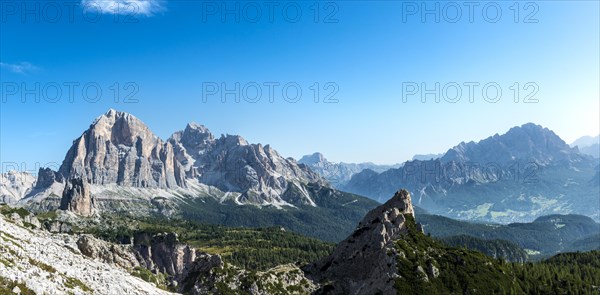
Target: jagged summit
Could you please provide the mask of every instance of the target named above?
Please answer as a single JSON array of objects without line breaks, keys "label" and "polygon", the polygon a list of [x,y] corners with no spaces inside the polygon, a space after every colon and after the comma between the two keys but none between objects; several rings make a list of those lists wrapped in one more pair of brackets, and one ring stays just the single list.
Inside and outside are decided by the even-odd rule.
[{"label": "jagged summit", "polygon": [[66,178],[79,175],[93,184],[114,184],[137,187],[167,188],[182,187],[186,186],[182,168],[180,163],[176,161],[171,144],[164,142],[157,136],[140,120],[131,114],[110,109],[108,112],[98,117],[82,135],[74,141],[59,170],[60,174]]},{"label": "jagged summit", "polygon": [[120,119],[123,119],[127,121],[134,121],[132,122],[138,121],[142,124],[144,123],[143,122],[133,115],[129,113],[121,111],[117,111],[117,110],[111,108],[105,113],[99,116],[93,121],[92,126],[100,124],[114,124],[114,122]]},{"label": "jagged summit", "polygon": [[124,144],[129,146],[135,144],[137,139],[140,138],[149,141],[155,141],[160,140],[149,128],[146,124],[136,117],[129,113],[117,111],[111,108],[109,111],[97,118],[90,126],[89,131],[93,132],[95,137],[103,137],[109,139],[116,144]]},{"label": "jagged summit", "polygon": [[186,125],[186,130],[192,129],[200,131],[204,133],[210,133],[209,129],[203,125],[195,122],[191,122]]},{"label": "jagged summit", "polygon": [[446,154],[441,158],[441,162],[448,162],[453,161],[462,162],[466,162],[470,161],[483,163],[492,162],[502,164],[508,163],[512,161],[533,161],[539,164],[544,165],[554,160],[569,160],[577,154],[577,150],[571,147],[552,131],[547,128],[531,123],[527,123],[520,126],[514,127],[508,130],[505,134],[501,135],[496,134],[478,142],[471,141],[467,143],[463,142],[448,150]]},{"label": "jagged summit", "polygon": [[401,189],[394,194],[394,196],[382,205],[370,211],[363,219],[359,225],[359,227],[374,223],[376,221],[386,220],[386,214],[392,211],[397,212],[403,214],[409,214],[414,216],[414,210],[412,204],[410,193],[406,189]]},{"label": "jagged summit", "polygon": [[270,145],[252,144],[239,135],[222,135],[217,139],[202,125],[190,123],[185,130],[174,133],[168,141],[174,146],[176,157],[184,166],[187,177],[197,179],[202,183],[219,188],[224,191],[237,192],[242,194],[238,201],[256,204],[285,204],[289,201],[296,204],[314,205],[314,201],[305,193],[292,201],[283,199],[284,193],[298,185],[309,183],[325,183],[320,177],[304,166],[300,166],[294,161],[286,159],[277,153]]}]

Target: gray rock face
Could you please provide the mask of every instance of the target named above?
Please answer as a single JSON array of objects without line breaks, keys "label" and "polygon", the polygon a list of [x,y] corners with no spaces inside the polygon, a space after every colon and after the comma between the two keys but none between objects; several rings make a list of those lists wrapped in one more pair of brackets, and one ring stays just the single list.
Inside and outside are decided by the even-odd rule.
[{"label": "gray rock face", "polygon": [[131,269],[140,265],[136,257],[128,246],[116,245],[97,239],[91,235],[81,235],[76,243],[82,254],[88,257],[127,269]]},{"label": "gray rock face", "polygon": [[183,168],[175,157],[172,145],[164,142],[150,131],[146,125],[134,116],[126,113],[110,110],[105,114],[99,117],[82,136],[75,140],[60,168],[59,172],[66,177],[77,176],[84,176],[91,184],[116,184],[137,187],[166,188],[185,187],[185,177]]},{"label": "gray rock face", "polygon": [[212,255],[198,251],[178,241],[176,234],[168,233],[154,235],[147,233],[138,233],[134,238],[134,244],[117,245],[97,239],[91,235],[81,235],[76,243],[82,254],[93,259],[130,270],[136,267],[143,267],[156,273],[160,272],[169,275],[171,279],[179,285],[186,281],[195,281],[198,275],[209,276],[212,269],[223,267],[224,263],[219,255]]},{"label": "gray rock face", "polygon": [[139,233],[134,238],[133,250],[136,254],[142,266],[151,270],[165,273],[174,277],[178,281],[186,278],[190,271],[194,266],[198,254],[196,250],[186,245],[179,242],[176,234],[171,233],[152,235],[145,233]]},{"label": "gray rock face", "polygon": [[187,177],[194,178],[197,176],[197,169],[203,167],[200,162],[197,168],[195,165],[197,159],[201,158],[207,151],[211,149],[215,142],[214,137],[205,126],[194,123],[189,123],[184,130],[174,133],[168,141],[173,145],[175,154],[177,159],[183,166],[186,172]]},{"label": "gray rock face", "polygon": [[328,257],[307,267],[306,272],[318,282],[330,282],[330,284],[323,287],[322,292],[329,294],[396,294],[394,287],[394,276],[397,272],[396,263],[396,251],[392,242],[401,238],[403,233],[409,232],[405,225],[406,219],[405,215],[414,215],[410,194],[405,189],[396,193],[392,199],[369,212],[359,224],[354,233],[345,240],[338,244],[333,253]]},{"label": "gray rock face", "polygon": [[52,233],[70,233],[72,228],[69,224],[56,220],[52,221],[48,221],[44,222],[44,228],[48,231]]},{"label": "gray rock face", "polygon": [[37,180],[35,185],[35,189],[43,189],[49,187],[55,182],[63,182],[62,176],[58,173],[49,168],[40,168],[38,174]]},{"label": "gray rock face", "polygon": [[84,216],[89,216],[93,214],[94,206],[94,202],[91,196],[89,185],[84,179],[80,178],[73,178],[68,180],[65,186],[62,197],[60,209],[65,210],[71,211],[77,214]]},{"label": "gray rock face", "polygon": [[[282,195],[295,183],[326,183],[321,177],[303,165],[299,165],[292,159],[285,159],[268,145],[250,144],[240,136],[226,135],[217,139],[203,126],[191,123],[184,130],[173,134],[169,141],[175,148],[176,156],[184,165],[187,175],[197,177],[201,183],[217,187],[222,190],[243,193],[239,201],[256,204],[275,203],[282,200]],[[310,204],[311,200],[303,199],[304,204]]]},{"label": "gray rock face", "polygon": [[352,177],[354,175],[366,169],[369,169],[374,171],[380,173],[389,169],[400,167],[400,164],[390,165],[377,165],[373,163],[343,163],[345,162],[336,163],[328,161],[322,154],[317,152],[310,155],[303,156],[298,162],[307,166],[313,171],[319,174],[336,187],[340,187],[347,183]]}]

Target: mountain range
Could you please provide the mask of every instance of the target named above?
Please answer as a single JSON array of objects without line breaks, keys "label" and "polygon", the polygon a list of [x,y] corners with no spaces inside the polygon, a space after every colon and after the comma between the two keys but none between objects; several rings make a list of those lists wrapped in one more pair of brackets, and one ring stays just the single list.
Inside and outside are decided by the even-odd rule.
[{"label": "mountain range", "polygon": [[334,189],[323,177],[291,158],[284,158],[269,145],[251,144],[239,135],[225,135],[216,139],[205,126],[189,123],[184,130],[176,132],[166,141],[159,138],[140,120],[133,115],[111,109],[99,117],[74,141],[57,172],[43,167],[34,182],[29,175],[8,174],[2,178],[2,200],[6,203],[19,205],[35,212],[44,212],[60,209],[67,210],[86,216],[99,212],[116,212],[141,215],[157,213],[166,216],[182,216],[199,221],[237,226],[284,226],[296,231],[329,240],[341,239],[368,210],[378,204],[366,198]]},{"label": "mountain range", "polygon": [[352,176],[366,169],[369,169],[378,172],[383,172],[389,169],[401,167],[401,164],[387,165],[378,165],[370,162],[360,163],[347,163],[341,162],[337,163],[328,161],[321,153],[316,152],[311,155],[305,155],[297,162],[308,166],[313,171],[319,174],[335,187],[342,187],[350,180]]},{"label": "mountain range", "polygon": [[570,146],[573,147],[577,146],[582,153],[588,154],[595,157],[596,158],[600,158],[600,135],[594,137],[588,136],[584,136],[576,140],[572,143],[571,142]]},{"label": "mountain range", "polygon": [[[237,226],[264,226],[281,225],[297,231],[329,240],[341,239],[366,211],[385,201],[398,187],[406,187],[414,192],[416,205],[431,213],[459,219],[506,223],[531,221],[540,216],[551,214],[582,214],[599,220],[598,191],[600,180],[599,160],[567,144],[549,129],[530,123],[511,129],[503,135],[495,135],[478,142],[462,142],[442,155],[425,155],[430,160],[414,160],[401,164],[386,166],[369,163],[351,164],[330,162],[320,153],[302,157],[299,161],[283,157],[269,145],[251,144],[239,135],[223,135],[217,138],[204,126],[192,122],[166,140],[159,139],[141,120],[130,114],[111,110],[99,117],[74,141],[58,171],[42,168],[36,178],[26,173],[10,172],[0,177],[0,201],[25,207],[38,213],[63,208],[88,216],[96,212],[125,212],[129,214],[159,213],[166,216],[177,215],[200,221]],[[312,225],[327,224],[323,230],[314,231]],[[594,142],[592,138],[578,141],[578,145]],[[376,203],[360,196],[371,197]]]},{"label": "mountain range", "polygon": [[351,180],[339,189],[369,197],[382,202],[399,187],[406,187],[415,194],[415,204],[432,213],[460,219],[499,222],[503,223],[525,221],[530,221],[540,216],[557,213],[566,214],[570,213],[587,215],[599,221],[599,160],[589,155],[580,152],[576,146],[572,148],[552,131],[539,125],[529,123],[511,129],[503,135],[496,134],[478,142],[463,142],[448,150],[441,158],[422,161],[416,160],[405,162],[403,166],[380,173],[368,169],[354,175]]}]

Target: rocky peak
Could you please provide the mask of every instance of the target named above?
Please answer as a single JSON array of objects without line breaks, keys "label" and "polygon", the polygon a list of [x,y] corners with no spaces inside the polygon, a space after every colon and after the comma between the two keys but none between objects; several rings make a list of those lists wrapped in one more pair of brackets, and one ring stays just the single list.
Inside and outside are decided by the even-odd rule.
[{"label": "rocky peak", "polygon": [[[379,223],[384,223],[388,222],[395,223],[396,220],[400,215],[409,214],[414,217],[414,211],[410,194],[407,190],[403,189],[396,192],[392,198],[382,205],[370,211],[359,224],[359,228],[367,226],[370,224]],[[394,238],[391,235],[390,239]]]},{"label": "rocky peak", "polygon": [[[293,183],[324,183],[320,177],[305,166],[284,158],[280,155],[270,145],[250,144],[242,137],[238,135],[222,135],[217,139],[202,125],[191,123],[182,131],[177,132],[168,140],[174,147],[176,158],[184,165],[187,177],[197,178],[201,183],[216,187],[224,191],[237,192],[242,194],[238,201],[260,205],[273,204],[285,204],[286,201],[282,199],[287,191],[294,188]],[[315,204],[302,192],[302,197],[293,199],[300,200],[302,204]]]},{"label": "rocky peak", "polygon": [[182,143],[182,145],[188,149],[192,149],[194,150],[201,151],[207,148],[214,143],[215,140],[213,134],[204,126],[193,122],[188,124],[184,130],[176,133],[172,136],[175,137]]},{"label": "rocky peak", "polygon": [[236,135],[232,135],[226,134],[228,135],[222,135],[219,141],[223,143],[224,145],[229,146],[245,146],[249,144],[242,136]]},{"label": "rocky peak", "polygon": [[328,281],[329,285],[324,287],[329,294],[396,294],[394,287],[394,279],[392,275],[397,273],[394,241],[402,238],[403,234],[408,233],[407,218],[414,218],[414,212],[409,192],[405,190],[400,190],[389,200],[384,204],[370,211],[359,224],[356,230],[345,240],[339,243],[332,254],[322,260],[307,267],[306,271],[318,281]]},{"label": "rocky peak", "polygon": [[[109,111],[95,120],[90,127],[89,131],[92,132],[93,136],[108,139],[115,145],[119,145],[132,146],[136,144],[140,141],[148,142],[157,141],[161,141],[158,137],[152,133],[148,127],[140,120],[131,114],[110,109]],[[148,148],[144,151],[148,154]]]},{"label": "rocky peak", "polygon": [[570,147],[557,135],[552,131],[539,125],[528,123],[521,126],[513,127],[504,134],[500,135],[496,134],[476,143],[472,141],[467,143],[462,142],[458,145],[450,149],[441,159],[444,163],[452,161],[459,162],[496,163],[503,165],[514,161],[535,162],[541,165],[545,165],[556,160],[570,160],[579,156],[577,150]]},{"label": "rocky peak", "polygon": [[35,187],[37,189],[43,189],[49,187],[55,182],[63,182],[62,176],[58,173],[49,168],[40,168],[38,172],[38,175]]},{"label": "rocky peak", "polygon": [[75,140],[71,148],[68,152],[59,171],[66,179],[75,176],[83,177],[93,184],[109,184],[114,183],[127,186],[143,187],[173,188],[178,186],[185,187],[185,182],[182,165],[175,159],[173,147],[170,143],[164,143],[158,136],[154,135],[144,123],[132,115],[112,109],[95,120],[88,130]]}]

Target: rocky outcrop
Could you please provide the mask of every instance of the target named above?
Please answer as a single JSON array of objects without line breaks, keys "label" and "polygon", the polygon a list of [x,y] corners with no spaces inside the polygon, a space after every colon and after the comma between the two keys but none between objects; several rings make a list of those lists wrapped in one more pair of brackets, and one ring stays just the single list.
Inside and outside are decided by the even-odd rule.
[{"label": "rocky outcrop", "polygon": [[179,242],[176,233],[168,233],[152,235],[148,233],[137,233],[134,238],[133,250],[138,258],[142,266],[153,271],[164,273],[174,277],[178,281],[183,280],[189,273],[196,261],[197,254],[196,250],[186,245]]},{"label": "rocky outcrop", "polygon": [[132,115],[110,109],[106,114],[99,117],[82,136],[75,140],[60,168],[59,173],[68,178],[75,176],[84,177],[92,184],[116,184],[125,186],[159,188],[166,188],[185,187],[185,177],[182,165],[176,160],[172,145],[164,142],[150,131],[144,123]]},{"label": "rocky outcrop", "polygon": [[38,172],[38,175],[37,180],[35,185],[35,189],[41,190],[49,187],[55,182],[63,182],[62,176],[58,173],[49,168],[40,168]]},{"label": "rocky outcrop", "polygon": [[406,224],[407,216],[415,217],[409,192],[405,190],[400,190],[387,202],[369,212],[359,224],[354,233],[345,240],[339,243],[331,255],[307,267],[306,272],[318,282],[324,282],[325,286],[321,287],[321,292],[328,294],[396,294],[394,287],[395,274],[397,273],[394,241],[402,238],[403,234],[408,233],[408,229]]},{"label": "rocky outcrop", "polygon": [[72,228],[70,224],[68,223],[57,220],[46,220],[43,225],[46,230],[52,233],[71,233]]},{"label": "rocky outcrop", "polygon": [[168,141],[173,145],[175,154],[177,159],[183,166],[186,172],[186,176],[190,178],[195,178],[198,174],[198,169],[202,169],[203,163],[196,164],[196,160],[200,158],[210,150],[215,143],[214,135],[204,126],[193,122],[188,124],[184,130],[174,133]]},{"label": "rocky outcrop", "polygon": [[76,243],[82,254],[88,257],[113,265],[126,269],[132,269],[141,265],[136,258],[129,245],[116,245],[97,239],[91,235],[81,235]]},{"label": "rocky outcrop", "polygon": [[61,204],[60,209],[70,211],[82,216],[89,216],[93,214],[94,206],[94,202],[91,195],[89,185],[84,179],[80,178],[70,178],[67,182],[62,195]]}]

